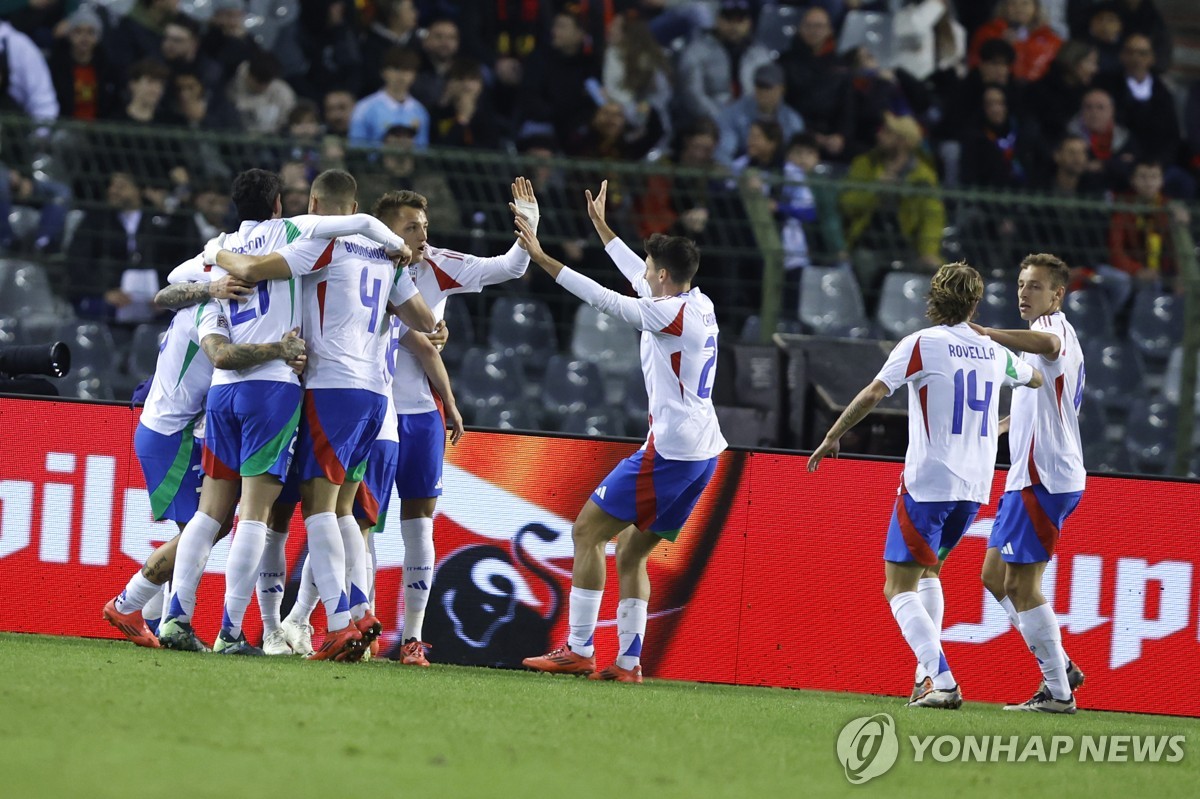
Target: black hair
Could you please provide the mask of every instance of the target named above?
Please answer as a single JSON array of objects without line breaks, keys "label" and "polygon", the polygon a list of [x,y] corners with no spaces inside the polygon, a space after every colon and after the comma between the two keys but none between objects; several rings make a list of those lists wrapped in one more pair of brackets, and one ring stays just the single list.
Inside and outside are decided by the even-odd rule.
[{"label": "black hair", "polygon": [[237,212],[239,224],[246,221],[265,221],[273,217],[277,200],[281,197],[281,181],[277,173],[255,168],[240,173],[234,180],[231,193]]},{"label": "black hair", "polygon": [[670,236],[656,233],[647,239],[644,244],[647,255],[654,259],[654,267],[667,270],[673,282],[680,286],[690,284],[698,269],[700,256],[699,249],[693,240],[680,236]]}]

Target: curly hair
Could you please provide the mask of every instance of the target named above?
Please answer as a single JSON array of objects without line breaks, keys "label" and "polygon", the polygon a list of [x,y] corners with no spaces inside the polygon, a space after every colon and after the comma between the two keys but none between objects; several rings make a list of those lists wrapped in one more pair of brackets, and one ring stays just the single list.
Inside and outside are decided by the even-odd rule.
[{"label": "curly hair", "polygon": [[978,271],[964,262],[957,262],[941,266],[931,281],[930,293],[927,298],[927,308],[926,315],[934,324],[951,326],[969,321],[983,294],[984,286],[982,278]]}]

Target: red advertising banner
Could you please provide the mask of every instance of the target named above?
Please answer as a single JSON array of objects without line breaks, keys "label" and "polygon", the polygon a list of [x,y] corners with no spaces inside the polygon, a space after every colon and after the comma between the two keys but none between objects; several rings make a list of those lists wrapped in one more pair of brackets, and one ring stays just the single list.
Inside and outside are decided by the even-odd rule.
[{"label": "red advertising banner", "polygon": [[[826,461],[815,476],[805,473],[805,457],[770,453],[727,452],[678,544],[661,544],[650,564],[653,587],[644,668],[653,677],[907,696],[915,665],[882,596],[884,537],[901,465],[864,460]],[[571,558],[571,520],[607,471],[637,446],[630,443],[473,432],[447,454],[445,489],[435,526],[438,567],[424,631],[434,662],[517,667],[522,657],[544,652],[565,637]],[[118,638],[99,613],[158,543],[174,535],[175,525],[152,523],[144,481],[131,446],[137,411],[115,406],[0,398],[0,630]],[[1045,589],[1063,625],[1064,647],[1089,678],[1077,697],[1081,707],[1200,716],[1200,683],[1186,667],[1200,656],[1200,605],[1192,516],[1200,507],[1200,484],[1094,476],[1048,570]],[[1036,663],[978,579],[995,505],[987,505],[942,572],[946,601],[943,648],[968,700],[1007,702],[1027,700],[1040,678]],[[385,645],[395,646],[402,614],[400,579],[403,549],[396,512],[378,540],[377,613],[385,625]],[[227,540],[214,550],[202,585],[196,627],[210,641],[219,621]],[[608,592],[596,638],[600,663],[615,656],[616,577],[610,556]],[[305,548],[297,513],[288,545],[289,607]],[[248,637],[258,639],[256,612],[248,613]],[[1002,492],[1004,472],[997,472],[993,500]]]}]

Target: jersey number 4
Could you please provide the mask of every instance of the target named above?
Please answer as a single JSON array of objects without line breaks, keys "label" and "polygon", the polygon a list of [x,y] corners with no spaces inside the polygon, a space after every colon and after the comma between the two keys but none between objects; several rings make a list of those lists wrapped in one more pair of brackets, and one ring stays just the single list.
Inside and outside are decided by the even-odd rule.
[{"label": "jersey number 4", "polygon": [[380,311],[380,300],[382,296],[382,279],[376,278],[371,282],[370,291],[368,290],[369,268],[364,267],[360,276],[360,300],[363,306],[371,310],[371,318],[368,325],[368,332],[374,334],[376,330]]},{"label": "jersey number 4", "polygon": [[990,380],[983,383],[984,390],[982,398],[978,396],[978,382],[976,369],[964,373],[964,369],[958,369],[954,376],[954,403],[952,425],[952,434],[962,435],[965,411],[968,409],[979,412],[983,415],[980,435],[986,437],[988,433],[989,410],[993,394],[993,384]]}]

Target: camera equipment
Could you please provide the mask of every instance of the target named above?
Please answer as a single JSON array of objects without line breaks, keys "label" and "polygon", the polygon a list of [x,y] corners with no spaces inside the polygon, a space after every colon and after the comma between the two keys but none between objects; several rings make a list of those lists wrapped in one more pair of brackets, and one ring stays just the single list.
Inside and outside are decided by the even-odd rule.
[{"label": "camera equipment", "polygon": [[0,377],[14,377],[20,375],[41,375],[60,378],[65,376],[70,370],[70,350],[66,343],[60,341],[52,344],[18,345],[0,346]]}]

